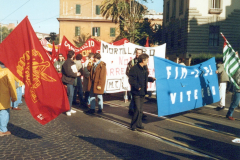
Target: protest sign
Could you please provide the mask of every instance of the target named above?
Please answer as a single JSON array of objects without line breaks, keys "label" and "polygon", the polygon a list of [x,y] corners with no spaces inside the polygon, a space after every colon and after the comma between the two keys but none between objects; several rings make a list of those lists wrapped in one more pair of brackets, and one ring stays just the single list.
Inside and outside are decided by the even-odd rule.
[{"label": "protest sign", "polygon": [[201,107],[210,104],[220,101],[219,95],[218,82],[217,74],[215,73],[216,69],[216,65],[215,58],[212,58],[209,60],[194,66],[184,66],[162,58],[154,57],[156,81],[157,95],[158,112],[158,116],[163,116],[182,112]]},{"label": "protest sign", "polygon": [[[137,48],[141,48],[145,51],[143,52],[148,54],[152,53],[149,57],[148,70],[149,68],[149,76],[150,76],[154,77],[155,75],[154,63],[153,58],[153,54],[160,57],[165,57],[165,44],[157,47],[147,47],[148,49],[145,47],[140,46],[130,43],[126,43],[123,45],[117,45],[119,46],[112,45],[103,41],[101,41],[101,54],[102,58],[101,60],[105,62],[107,66],[107,74],[105,90],[106,93],[112,93],[124,91],[129,90],[130,88],[128,81],[128,77],[126,75],[126,71],[127,65],[130,60],[134,59],[135,55],[135,51]],[[152,91],[156,90],[155,83],[148,83],[148,91]]]}]

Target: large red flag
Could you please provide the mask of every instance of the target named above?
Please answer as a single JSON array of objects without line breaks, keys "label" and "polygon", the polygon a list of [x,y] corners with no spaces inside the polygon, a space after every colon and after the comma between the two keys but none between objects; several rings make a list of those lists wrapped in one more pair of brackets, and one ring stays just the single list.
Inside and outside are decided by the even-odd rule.
[{"label": "large red flag", "polygon": [[66,60],[67,58],[68,51],[72,50],[76,53],[75,54],[81,53],[80,52],[79,48],[75,47],[64,35],[61,43],[60,52],[61,53],[62,53]]},{"label": "large red flag", "polygon": [[25,86],[25,100],[28,107],[33,117],[40,123],[44,125],[55,118],[60,114],[69,110],[70,109],[68,99],[62,83],[59,77],[57,72],[47,56],[44,49],[41,44],[36,35],[27,17],[11,32],[11,33],[0,45],[0,59],[11,71],[17,78],[24,82]]}]

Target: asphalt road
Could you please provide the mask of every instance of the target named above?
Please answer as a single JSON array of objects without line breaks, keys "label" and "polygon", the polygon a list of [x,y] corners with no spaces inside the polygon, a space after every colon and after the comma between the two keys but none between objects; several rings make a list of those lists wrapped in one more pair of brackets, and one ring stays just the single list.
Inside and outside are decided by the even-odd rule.
[{"label": "asphalt road", "polygon": [[[236,121],[230,121],[224,117],[228,110],[217,111],[214,109],[216,104],[209,105],[196,110],[183,113],[167,117],[156,117],[157,109],[155,98],[146,98],[144,106],[144,110],[148,117],[143,122],[145,129],[133,132],[129,128],[131,118],[128,114],[128,103],[122,102],[122,94],[112,94],[110,95],[104,95],[104,108],[102,114],[88,115],[82,112],[85,109],[78,106],[74,106],[77,112],[70,117],[62,114],[54,120],[43,126],[33,119],[25,103],[21,106],[22,110],[20,111],[11,110],[11,116],[8,128],[13,135],[0,137],[0,159],[62,159],[157,159],[239,159],[240,143],[232,143],[233,139],[240,137],[240,127],[239,122],[240,116],[238,108],[234,114]],[[229,106],[231,94],[227,94],[227,107]]]}]

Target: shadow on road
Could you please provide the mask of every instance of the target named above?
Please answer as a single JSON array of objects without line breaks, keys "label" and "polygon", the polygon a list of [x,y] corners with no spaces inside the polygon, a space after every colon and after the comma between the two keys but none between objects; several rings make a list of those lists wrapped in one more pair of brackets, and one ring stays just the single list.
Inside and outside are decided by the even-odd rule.
[{"label": "shadow on road", "polygon": [[27,139],[41,139],[42,137],[37,135],[37,134],[34,133],[24,129],[15,125],[11,123],[8,123],[8,129],[11,131],[12,135],[13,135],[20,138]]},{"label": "shadow on road", "polygon": [[134,145],[115,141],[102,139],[98,138],[89,137],[77,136],[77,137],[90,143],[106,151],[107,152],[112,154],[119,158],[124,159],[129,159],[133,160],[134,159],[138,160],[155,159],[169,159],[173,160],[177,159],[177,158],[167,155],[157,152],[153,150],[148,149]]}]

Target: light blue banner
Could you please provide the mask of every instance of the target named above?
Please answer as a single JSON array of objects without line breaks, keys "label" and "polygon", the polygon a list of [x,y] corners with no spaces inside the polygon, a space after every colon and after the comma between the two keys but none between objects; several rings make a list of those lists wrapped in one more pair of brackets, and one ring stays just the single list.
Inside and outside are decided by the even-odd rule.
[{"label": "light blue banner", "polygon": [[190,110],[220,101],[218,82],[217,74],[215,73],[216,69],[216,65],[215,58],[212,58],[209,60],[194,66],[184,66],[165,59],[154,56],[154,62],[156,83],[157,97],[158,112],[158,116],[164,116],[182,112]]}]

